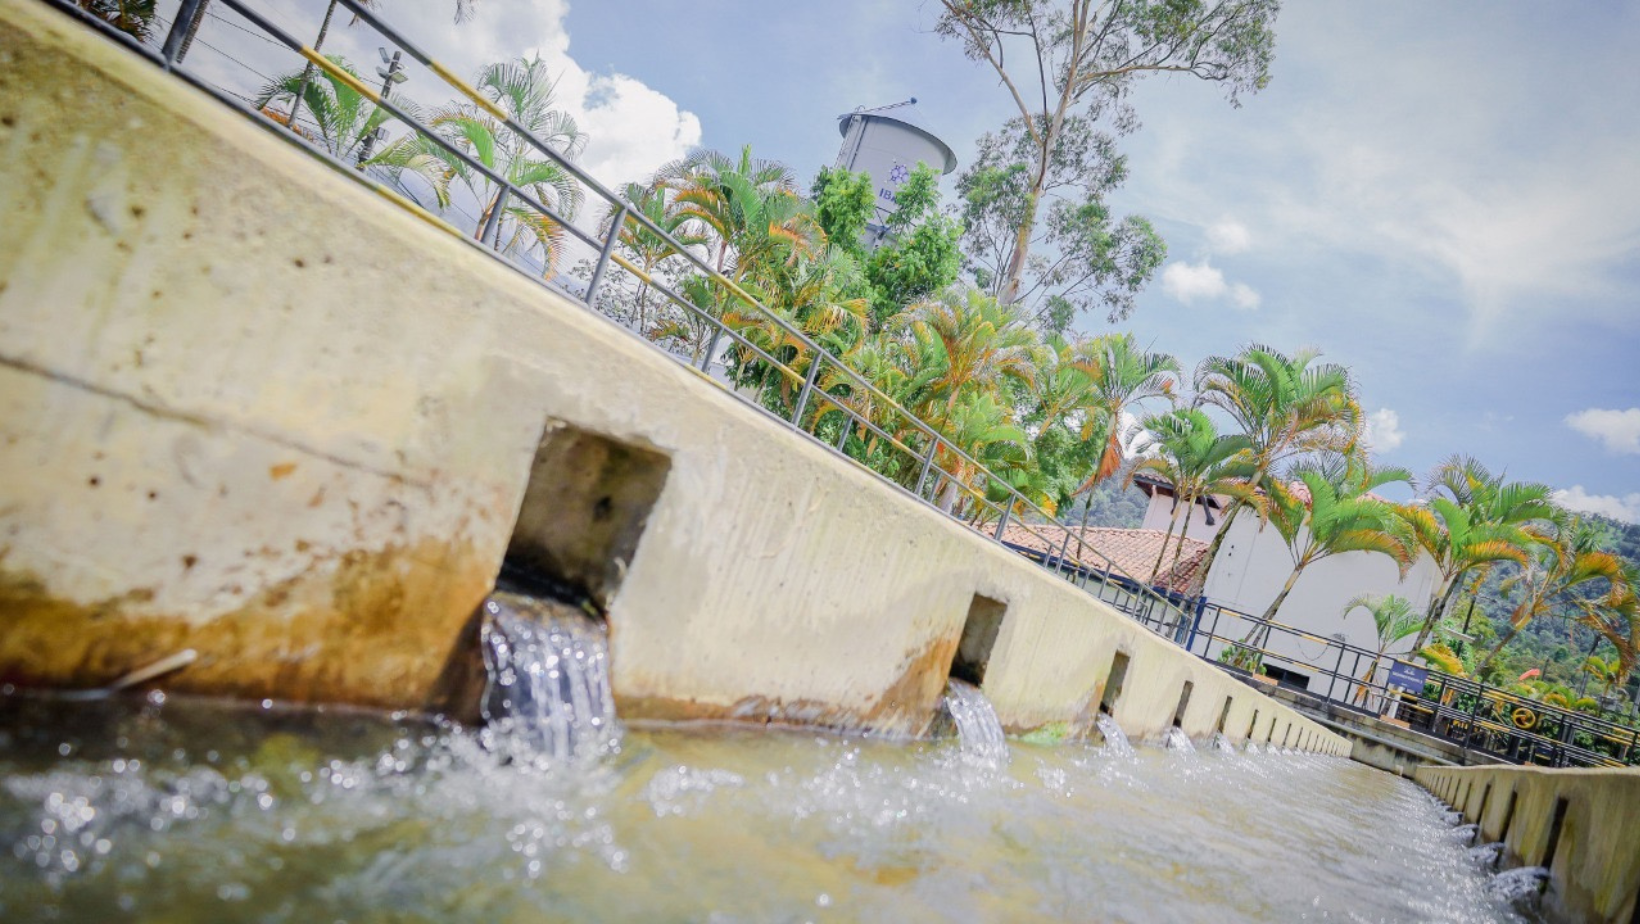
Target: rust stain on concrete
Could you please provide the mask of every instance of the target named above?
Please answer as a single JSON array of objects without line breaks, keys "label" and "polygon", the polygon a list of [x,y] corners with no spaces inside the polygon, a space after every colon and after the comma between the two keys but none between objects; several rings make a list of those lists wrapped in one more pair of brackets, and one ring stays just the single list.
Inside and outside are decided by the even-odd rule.
[{"label": "rust stain on concrete", "polygon": [[886,686],[873,705],[860,709],[828,702],[800,698],[792,699],[761,695],[746,696],[729,703],[702,701],[691,697],[632,696],[615,689],[617,712],[623,719],[676,722],[695,721],[721,721],[770,725],[820,727],[849,731],[867,729],[918,736],[927,732],[941,697],[960,637],[955,634],[930,641],[924,648],[908,656],[902,673]]},{"label": "rust stain on concrete", "polygon": [[464,545],[432,540],[375,551],[352,550],[319,562],[302,574],[256,590],[240,608],[203,621],[186,613],[154,614],[141,607],[154,593],[144,588],[87,605],[54,596],[37,576],[0,569],[0,682],[32,687],[86,688],[104,685],[126,673],[187,647],[199,651],[199,661],[162,681],[166,689],[199,694],[312,703],[339,702],[379,708],[420,710],[433,707],[438,685],[473,613],[490,588],[496,564]]}]

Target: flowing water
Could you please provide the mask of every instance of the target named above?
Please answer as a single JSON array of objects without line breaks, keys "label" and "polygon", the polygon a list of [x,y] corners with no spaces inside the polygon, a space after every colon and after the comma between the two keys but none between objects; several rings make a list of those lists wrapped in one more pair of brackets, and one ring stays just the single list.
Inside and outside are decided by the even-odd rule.
[{"label": "flowing water", "polygon": [[1436,801],[1404,780],[1332,757],[1203,753],[1189,761],[1161,749],[1005,744],[1007,762],[977,762],[954,740],[912,743],[760,730],[631,728],[602,760],[520,761],[480,733],[362,714],[297,712],[155,698],[71,704],[11,697],[0,706],[0,920],[177,922],[642,921],[1134,921],[1521,921],[1451,829]]},{"label": "flowing water", "polygon": [[1194,744],[1186,733],[1180,727],[1170,727],[1164,738],[1164,748],[1188,754],[1195,754]]},{"label": "flowing water", "polygon": [[1100,713],[1096,721],[1096,725],[1104,740],[1104,748],[1106,752],[1118,757],[1131,757],[1134,752],[1133,746],[1120,726],[1112,716]]},{"label": "flowing water", "polygon": [[485,600],[481,642],[489,680],[483,695],[482,713],[487,722],[484,734],[491,747],[508,749],[514,757],[561,762],[576,757],[593,760],[614,750],[620,734],[607,672],[607,630],[603,624],[568,606],[519,594],[496,591]]},{"label": "flowing water", "polygon": [[951,679],[948,684],[943,706],[954,723],[962,751],[982,760],[994,763],[1007,761],[1008,747],[1003,729],[992,705],[977,688],[961,680]]}]

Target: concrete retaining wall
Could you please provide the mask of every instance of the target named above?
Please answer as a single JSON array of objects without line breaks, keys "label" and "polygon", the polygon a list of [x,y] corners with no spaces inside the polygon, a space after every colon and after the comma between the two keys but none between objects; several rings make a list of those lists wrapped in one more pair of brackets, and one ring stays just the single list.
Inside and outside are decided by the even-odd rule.
[{"label": "concrete retaining wall", "polygon": [[[0,675],[0,681],[28,685],[92,686],[187,646],[202,658],[166,682],[179,690],[414,709],[439,706],[526,503],[587,503],[564,513],[596,524],[621,492],[596,498],[611,453],[661,461],[611,544],[607,565],[614,690],[627,718],[740,718],[918,734],[930,724],[975,593],[1008,605],[983,685],[1011,729],[1088,726],[1116,650],[1132,658],[1115,715],[1134,736],[1157,737],[1170,725],[1185,681],[1195,686],[1182,726],[1199,739],[1213,734],[1229,698],[1225,732],[1240,741],[1258,711],[1257,739],[1346,754],[1347,743],[755,411],[581,306],[557,297],[329,170],[213,101],[33,0],[0,0]],[[555,518],[534,510],[521,522],[547,532]],[[529,482],[543,459],[571,467]]]},{"label": "concrete retaining wall", "polygon": [[[1550,886],[1543,899],[1543,908],[1553,920],[1630,923],[1640,918],[1640,769],[1554,769],[1519,767],[1447,768],[1424,766],[1415,771],[1416,781],[1481,826],[1480,842],[1505,841],[1503,866],[1550,866]],[[1563,800],[1562,818],[1556,835],[1554,819]]]}]

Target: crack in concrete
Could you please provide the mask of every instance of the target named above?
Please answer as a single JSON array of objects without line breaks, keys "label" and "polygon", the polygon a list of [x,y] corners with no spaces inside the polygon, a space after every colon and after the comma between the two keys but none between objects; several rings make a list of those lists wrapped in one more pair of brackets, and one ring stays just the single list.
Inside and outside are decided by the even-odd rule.
[{"label": "crack in concrete", "polygon": [[234,424],[195,413],[176,409],[105,387],[96,383],[50,369],[17,357],[0,355],[0,365],[93,394],[121,402],[149,415],[205,429],[213,429],[250,436],[350,469],[422,489],[431,489],[431,481],[426,479],[411,479],[400,473],[376,467],[314,447],[288,437]]}]

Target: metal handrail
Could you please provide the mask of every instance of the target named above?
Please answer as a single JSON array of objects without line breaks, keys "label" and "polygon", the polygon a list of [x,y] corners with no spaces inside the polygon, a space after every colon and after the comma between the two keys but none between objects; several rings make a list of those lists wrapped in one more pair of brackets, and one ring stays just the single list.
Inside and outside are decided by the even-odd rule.
[{"label": "metal handrail", "polygon": [[[932,507],[943,483],[958,487],[982,507],[999,513],[994,540],[999,542],[1009,521],[1030,527],[1015,510],[1066,529],[1065,547],[1058,555],[1043,556],[1044,567],[1054,560],[1062,577],[1069,562],[1084,572],[1082,586],[1086,589],[1089,553],[1104,565],[1099,571],[1126,579],[1125,593],[1136,593],[1183,618],[1177,604],[1126,572],[1100,550],[1089,547],[1080,531],[1059,520],[848,365],[700,258],[696,253],[517,122],[485,96],[409,40],[358,0],[338,0],[352,13],[563,170],[612,208],[604,240],[586,233],[552,209],[455,146],[388,99],[239,0],[217,0],[263,32],[347,86],[497,185],[499,194],[515,198],[600,253],[583,296],[536,276],[538,281],[593,308],[609,262],[649,284],[679,308],[712,326],[713,337],[698,373],[707,375],[717,343],[724,336],[790,381],[801,384],[790,426]],[[615,251],[615,243],[629,221],[664,240],[675,254],[802,346],[798,357],[808,356],[810,366],[805,373],[780,360],[712,314],[689,301]],[[522,267],[396,191],[369,178],[184,68],[176,60],[179,34],[200,7],[200,0],[183,0],[159,54],[63,0],[47,1],[156,61],[163,68],[267,126],[422,219],[522,271]],[[858,425],[883,438],[921,468],[914,490],[846,453],[848,434]],[[918,450],[816,385],[824,363],[847,379],[846,387],[866,393],[909,430],[924,437]],[[804,427],[803,419],[812,401],[842,412],[849,421],[836,447]],[[958,477],[937,461],[942,452],[972,471],[975,484]],[[1002,490],[1005,504],[989,501],[987,491]],[[1074,556],[1068,549],[1071,532],[1077,533]],[[754,401],[746,402],[784,420]],[[932,475],[933,490],[924,496]],[[824,413],[814,415],[815,428]]]},{"label": "metal handrail", "polygon": [[[1327,678],[1326,691],[1304,688],[1306,694],[1354,711],[1370,712],[1368,702],[1393,703],[1427,716],[1430,733],[1468,749],[1528,762],[1545,759],[1556,765],[1623,766],[1640,762],[1640,729],[1619,725],[1608,720],[1534,700],[1477,681],[1430,670],[1427,683],[1437,689],[1433,696],[1424,696],[1424,689],[1403,691],[1377,679],[1377,672],[1372,666],[1362,675],[1363,659],[1373,666],[1396,657],[1334,639],[1326,639],[1295,627],[1204,602],[1203,609],[1215,609],[1212,623],[1204,628],[1199,618],[1185,642],[1188,650],[1235,673],[1241,670],[1215,660],[1214,644],[1222,645],[1219,655],[1233,646],[1258,655],[1262,661],[1309,672],[1312,681]],[[1276,634],[1327,644],[1321,654],[1296,656],[1271,647],[1271,642],[1253,645],[1231,633],[1220,633],[1219,620],[1226,614]],[[1534,725],[1528,729],[1492,720],[1491,714],[1496,708],[1531,709]],[[1576,743],[1578,733],[1607,742],[1618,755],[1611,755]],[[1550,737],[1537,730],[1551,723],[1560,737]],[[1468,698],[1468,709],[1445,701]],[[1442,732],[1436,725],[1442,719],[1448,720],[1448,732]],[[1503,749],[1489,746],[1494,740],[1507,742]],[[1355,657],[1347,672],[1344,667],[1346,655]],[[1333,694],[1340,682],[1344,684],[1341,696]]]}]

